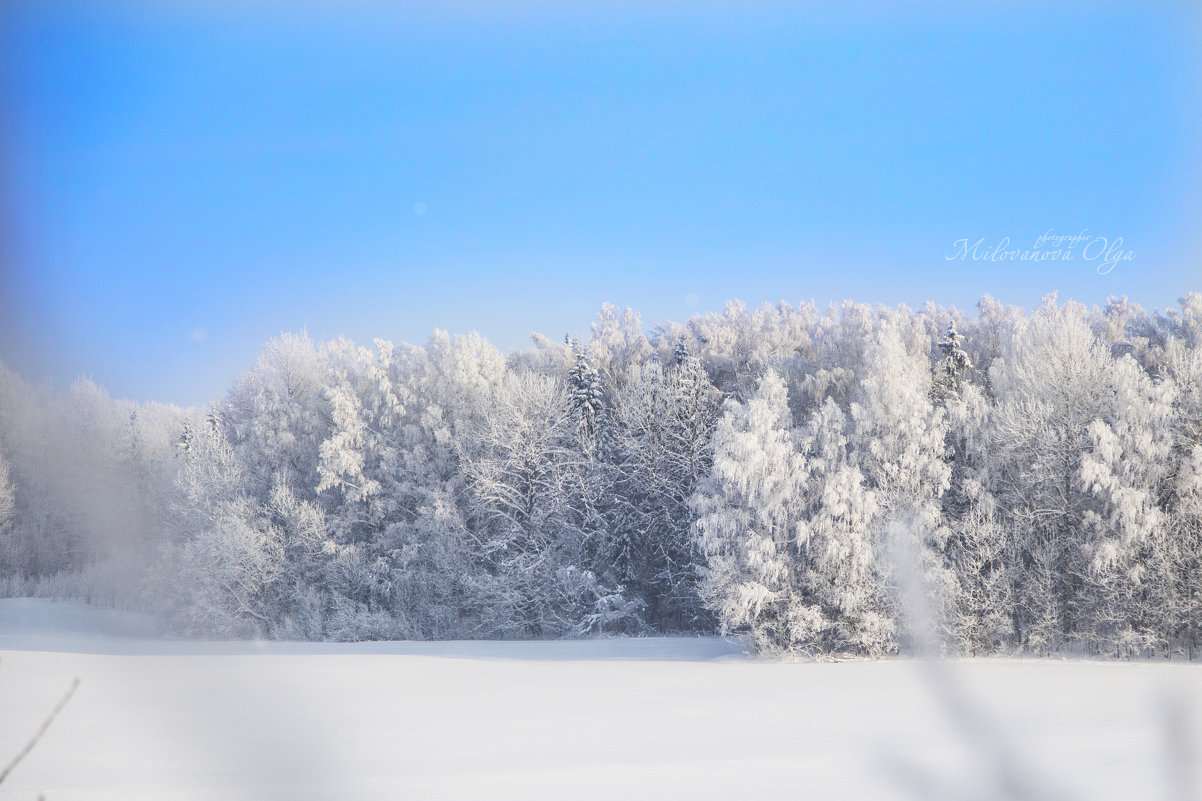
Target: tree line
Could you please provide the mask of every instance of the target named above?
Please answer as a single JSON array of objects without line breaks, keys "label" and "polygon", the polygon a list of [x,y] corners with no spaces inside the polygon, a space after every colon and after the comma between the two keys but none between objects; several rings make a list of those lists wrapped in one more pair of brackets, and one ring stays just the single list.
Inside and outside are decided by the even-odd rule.
[{"label": "tree line", "polygon": [[156,612],[172,630],[190,635],[314,639],[556,638],[603,634],[740,633],[760,652],[876,656],[908,649],[927,630],[948,653],[1093,653],[1118,656],[1195,655],[1202,633],[1202,294],[1192,293],[1174,309],[1149,313],[1122,298],[1092,309],[1050,298],[1031,312],[983,297],[973,316],[938,307],[741,305],[646,331],[637,313],[605,305],[585,341],[534,336],[532,347],[503,354],[478,335],[434,334],[425,346],[312,342],[305,334],[275,338],[223,397],[200,410],[114,400],[85,378],[60,395],[0,367],[0,592],[82,598]]}]

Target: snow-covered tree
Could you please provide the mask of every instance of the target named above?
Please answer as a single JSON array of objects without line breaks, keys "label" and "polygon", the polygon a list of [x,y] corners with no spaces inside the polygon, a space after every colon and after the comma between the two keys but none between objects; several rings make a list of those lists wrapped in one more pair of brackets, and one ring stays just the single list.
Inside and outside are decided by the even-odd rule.
[{"label": "snow-covered tree", "polygon": [[588,353],[574,341],[568,341],[575,354],[575,362],[568,376],[568,387],[570,394],[570,403],[578,430],[583,441],[587,446],[591,446],[599,434],[606,407],[600,375],[590,361]]},{"label": "snow-covered tree", "polygon": [[591,329],[592,336],[587,347],[587,354],[591,364],[611,387],[620,388],[636,378],[640,367],[651,355],[652,347],[642,328],[640,315],[629,307],[620,314],[616,306],[605,303]]},{"label": "snow-covered tree", "polygon": [[321,443],[319,449],[318,474],[321,480],[317,487],[318,492],[336,490],[348,501],[361,503],[380,492],[380,483],[364,473],[368,456],[365,452],[367,445],[366,424],[363,418],[360,402],[354,388],[344,380],[326,389],[326,394],[332,420],[332,431]]},{"label": "snow-covered tree", "polygon": [[709,472],[712,461],[712,435],[718,419],[719,397],[699,359],[687,355],[664,371],[657,363],[647,364],[638,379],[617,392],[614,420],[617,442],[607,513],[609,541],[602,557],[614,570],[615,580],[644,603],[643,618],[651,627],[674,631],[709,626],[709,618],[697,593],[696,556],[692,539],[689,500],[702,478]]},{"label": "snow-covered tree", "polygon": [[849,438],[851,422],[833,398],[827,398],[806,423],[804,445],[804,471],[799,477],[803,508],[798,534],[801,583],[808,604],[805,648],[817,653],[846,652],[876,656],[895,648],[897,627],[886,601],[881,558],[880,505],[857,461]]},{"label": "snow-covered tree", "polygon": [[[944,633],[954,601],[954,580],[946,565],[947,528],[943,525],[939,500],[949,486],[950,468],[946,459],[946,423],[943,411],[931,402],[932,381],[924,341],[912,342],[913,351],[908,350],[897,321],[882,326],[865,353],[863,371],[849,411],[854,424],[851,445],[855,461],[880,510],[873,524],[877,537],[904,537],[905,542],[882,542],[879,568],[885,577],[894,572],[892,563],[900,560],[922,571],[917,579],[930,597],[926,611],[937,618],[930,622],[937,632]],[[901,599],[894,587],[894,602]]]},{"label": "snow-covered tree", "polygon": [[556,379],[528,373],[506,374],[475,425],[458,441],[470,512],[469,527],[486,572],[478,585],[488,602],[486,624],[493,633],[505,636],[542,637],[584,633],[606,618],[613,599],[586,567],[590,519],[582,488],[588,468],[574,442],[573,419],[565,385]]},{"label": "snow-covered tree", "polygon": [[937,363],[933,378],[932,397],[938,402],[945,402],[948,398],[957,394],[966,375],[972,367],[971,359],[963,347],[965,338],[958,333],[953,323],[948,326],[947,331],[939,346],[941,357]]},{"label": "snow-covered tree", "polygon": [[9,524],[13,516],[15,508],[15,492],[12,482],[8,462],[2,450],[0,450],[0,532]]},{"label": "snow-covered tree", "polygon": [[257,365],[242,376],[220,404],[212,410],[213,419],[234,448],[245,469],[246,493],[265,504],[275,483],[282,478],[300,496],[310,498],[322,479],[318,471],[320,445],[329,433],[331,417],[325,392],[329,382],[328,371],[317,348],[307,335],[286,334],[267,343],[260,354]]},{"label": "snow-covered tree", "polygon": [[1163,557],[1170,535],[1161,502],[1172,466],[1173,437],[1172,416],[1172,383],[1156,382],[1143,372],[1130,353],[1113,362],[1110,377],[1114,394],[1110,410],[1087,426],[1091,446],[1082,459],[1080,482],[1095,504],[1084,512],[1086,552],[1092,555],[1087,584],[1087,619],[1076,626],[1080,634],[1094,649],[1129,649],[1139,654],[1166,647],[1168,634],[1163,617],[1168,566]]},{"label": "snow-covered tree", "polygon": [[270,522],[261,503],[247,493],[246,470],[231,443],[217,426],[206,423],[193,433],[190,450],[183,458],[178,478],[178,497],[173,524],[173,538],[165,544],[165,563],[156,588],[163,607],[178,628],[190,633],[229,636],[266,635],[282,611],[274,606],[273,585],[282,578],[285,554],[282,535]]},{"label": "snow-covered tree", "polygon": [[949,489],[942,498],[942,522],[949,530],[947,546],[947,564],[954,574],[957,585],[955,613],[950,623],[962,650],[973,655],[996,652],[1012,644],[1015,629],[1014,572],[1022,564],[1015,551],[1017,544],[989,488],[992,447],[991,439],[993,404],[981,387],[965,383],[958,394],[947,399],[949,457],[952,468]]},{"label": "snow-covered tree", "polygon": [[696,538],[706,564],[702,570],[701,594],[716,616],[723,631],[747,631],[758,651],[773,652],[807,649],[823,626],[821,612],[805,602],[799,583],[798,551],[801,516],[799,483],[805,466],[794,441],[784,381],[771,369],[762,376],[755,394],[745,402],[729,399],[715,433],[712,473],[700,485],[692,501],[697,514]]},{"label": "snow-covered tree", "polygon": [[1097,504],[1082,474],[1083,463],[1092,446],[1090,424],[1113,416],[1115,387],[1110,352],[1095,340],[1085,320],[1085,309],[1072,303],[1058,308],[1052,297],[1018,330],[1006,355],[995,359],[989,372],[997,401],[990,446],[993,455],[990,490],[1007,516],[1012,535],[1018,538],[1015,569],[1018,636],[1020,643],[1036,649],[1058,649],[1073,639],[1074,631],[1090,623],[1096,542],[1087,525],[1087,513],[1096,512]]},{"label": "snow-covered tree", "polygon": [[1174,388],[1172,422],[1174,441],[1166,507],[1166,534],[1160,554],[1164,572],[1162,579],[1167,593],[1164,609],[1169,638],[1185,649],[1192,660],[1202,646],[1202,325],[1198,337],[1192,344],[1186,339],[1174,337],[1167,344],[1165,360],[1166,377]]},{"label": "snow-covered tree", "polygon": [[[463,427],[478,413],[470,398],[446,397],[459,382],[492,382],[496,373],[488,366],[482,376],[479,364],[495,365],[495,356],[480,339],[468,337],[455,340],[436,338],[433,347],[426,350],[376,341],[376,354],[358,350],[347,380],[358,401],[356,440],[351,452],[362,455],[362,485],[372,489],[343,499],[328,515],[344,573],[358,565],[364,569],[358,585],[375,587],[362,609],[375,619],[382,603],[393,618],[384,629],[373,623],[379,637],[387,631],[413,638],[465,637],[469,604],[463,585],[469,573],[466,532],[457,497],[462,491],[451,423],[444,410],[451,407]],[[388,587],[387,598],[380,596],[383,587]]]}]

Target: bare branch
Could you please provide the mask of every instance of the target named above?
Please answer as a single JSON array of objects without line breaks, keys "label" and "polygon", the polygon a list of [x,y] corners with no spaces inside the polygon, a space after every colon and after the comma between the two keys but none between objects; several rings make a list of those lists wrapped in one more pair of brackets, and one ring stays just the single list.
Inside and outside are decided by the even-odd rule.
[{"label": "bare branch", "polygon": [[0,772],[0,784],[2,784],[9,775],[25,757],[31,753],[58,715],[71,699],[80,684],[80,679],[75,677],[71,686],[27,744]]}]

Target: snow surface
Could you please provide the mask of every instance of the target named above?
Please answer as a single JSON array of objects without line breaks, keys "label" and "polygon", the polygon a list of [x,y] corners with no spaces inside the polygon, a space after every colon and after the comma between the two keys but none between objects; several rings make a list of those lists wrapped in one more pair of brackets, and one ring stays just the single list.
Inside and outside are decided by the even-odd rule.
[{"label": "snow surface", "polygon": [[[1202,669],[1198,665],[1047,660],[982,660],[932,664],[908,659],[839,663],[775,662],[744,657],[736,644],[717,638],[518,643],[202,643],[157,639],[151,620],[71,603],[0,599],[0,765],[16,754],[77,675],[81,688],[34,751],[0,787],[0,799],[235,799],[848,799],[1040,797],[1088,799],[1189,798],[1182,791],[1198,778]],[[1008,783],[1026,786],[1025,795],[988,794]]]}]

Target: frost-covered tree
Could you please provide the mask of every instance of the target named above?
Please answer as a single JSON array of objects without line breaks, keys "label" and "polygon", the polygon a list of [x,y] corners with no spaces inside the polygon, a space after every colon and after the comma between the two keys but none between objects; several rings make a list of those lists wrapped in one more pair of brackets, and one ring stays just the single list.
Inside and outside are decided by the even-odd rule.
[{"label": "frost-covered tree", "polygon": [[799,583],[798,543],[801,518],[799,479],[803,476],[804,462],[795,445],[784,383],[771,369],[762,376],[755,394],[745,402],[729,399],[715,433],[712,475],[702,481],[693,499],[698,547],[705,560],[700,588],[702,596],[713,611],[723,631],[747,631],[757,650],[771,652],[805,650],[823,624],[820,612],[805,602]]},{"label": "frost-covered tree", "polygon": [[16,557],[18,550],[14,529],[16,506],[16,494],[7,460],[0,440],[0,570],[6,575],[12,576],[17,573]]},{"label": "frost-covered tree", "polygon": [[689,501],[702,478],[708,474],[712,461],[712,435],[718,419],[719,397],[699,359],[687,355],[664,371],[656,362],[647,365],[636,380],[617,392],[614,425],[617,440],[607,514],[609,540],[603,558],[613,568],[615,579],[644,604],[643,619],[654,628],[676,631],[710,626],[710,618],[697,593],[696,557],[691,532]]},{"label": "frost-covered tree", "polygon": [[193,432],[178,475],[178,491],[171,539],[164,546],[166,560],[156,588],[163,608],[179,628],[189,633],[240,636],[268,634],[281,611],[274,604],[273,585],[282,578],[285,554],[282,536],[271,524],[262,505],[246,492],[246,470],[232,445],[217,426],[207,422]]},{"label": "frost-covered tree", "polygon": [[568,387],[570,394],[570,403],[578,430],[583,441],[588,445],[592,445],[599,434],[606,407],[600,375],[591,363],[587,352],[574,341],[568,341],[575,354],[575,362],[568,376]]},{"label": "frost-covered tree", "polygon": [[965,340],[952,323],[948,326],[946,334],[939,344],[940,358],[935,368],[933,377],[932,398],[938,402],[944,402],[959,392],[960,387],[972,365],[971,359],[963,347]]},{"label": "frost-covered tree", "polygon": [[1059,649],[1074,638],[1074,632],[1091,623],[1098,541],[1089,522],[1099,507],[1081,470],[1093,445],[1090,424],[1113,417],[1115,391],[1110,352],[1095,341],[1085,319],[1085,309],[1072,303],[1058,308],[1052,297],[1017,331],[1006,354],[994,360],[989,375],[998,402],[991,431],[990,490],[1007,516],[1011,533],[1018,541],[1014,567],[1017,637],[1020,643],[1036,649]]},{"label": "frost-covered tree", "polygon": [[963,492],[967,502],[962,514],[950,522],[949,565],[956,581],[955,609],[948,622],[960,649],[973,656],[995,652],[1006,648],[1011,642],[1015,609],[1011,567],[1014,563],[1013,544],[991,495],[973,478],[966,478]]},{"label": "frost-covered tree", "polygon": [[462,391],[465,384],[487,391],[501,369],[499,355],[477,336],[451,338],[437,331],[426,350],[377,340],[374,353],[341,339],[324,347],[320,355],[330,380],[324,391],[330,417],[329,431],[318,447],[316,499],[323,513],[327,567],[316,586],[327,607],[326,635],[341,639],[392,637],[421,638],[463,636],[468,604],[464,596],[464,580],[470,572],[463,523],[456,498],[460,485],[453,441],[455,424],[446,419],[448,409],[460,427],[470,424],[480,402],[477,393]]},{"label": "frost-covered tree", "polygon": [[[926,608],[936,619],[930,622],[937,632],[943,633],[950,619],[956,584],[946,565],[947,530],[941,518],[940,499],[949,486],[950,468],[946,459],[946,423],[943,410],[931,403],[931,377],[925,342],[912,340],[908,351],[901,326],[895,320],[882,326],[865,353],[862,375],[849,410],[854,425],[851,444],[855,462],[872,492],[879,514],[872,527],[881,539],[879,571],[894,586],[898,580],[891,577],[900,562],[922,572],[914,578],[930,597]],[[895,585],[893,603],[901,600]]]},{"label": "frost-covered tree", "polygon": [[326,393],[331,381],[327,362],[308,336],[287,334],[269,341],[260,354],[257,365],[242,376],[224,398],[209,411],[211,426],[230,444],[242,469],[243,482],[242,491],[260,505],[266,505],[276,484],[282,481],[300,498],[312,500],[322,480],[320,451],[322,443],[331,433],[332,415]]},{"label": "frost-covered tree", "polygon": [[365,451],[368,446],[367,428],[358,395],[349,382],[344,379],[325,390],[332,422],[332,431],[319,445],[319,458],[317,467],[320,482],[317,486],[317,492],[337,491],[346,502],[362,502],[380,493],[380,483],[365,473],[369,456]]},{"label": "frost-covered tree", "polygon": [[8,462],[2,450],[0,450],[0,532],[11,522],[15,508],[15,493],[11,478]]},{"label": "frost-covered tree", "polygon": [[948,566],[953,572],[957,586],[955,612],[950,624],[963,651],[974,655],[1002,650],[1012,643],[1016,626],[1013,588],[1017,580],[1014,573],[1022,565],[1016,551],[1018,544],[1010,531],[990,489],[992,458],[991,436],[993,407],[991,399],[976,385],[964,384],[958,394],[947,399],[949,460],[952,468],[948,490],[942,498],[942,522],[949,530],[946,549]]},{"label": "frost-covered tree", "polygon": [[804,443],[804,471],[800,476],[803,510],[799,526],[799,557],[802,587],[808,604],[805,649],[818,653],[847,652],[877,656],[896,647],[896,623],[886,603],[882,574],[879,502],[856,461],[849,437],[851,425],[847,415],[829,396],[807,421]]},{"label": "frost-covered tree", "polygon": [[277,540],[280,575],[278,581],[270,583],[268,604],[273,610],[269,634],[290,639],[337,639],[344,632],[330,620],[332,607],[337,605],[326,591],[331,564],[335,551],[321,506],[315,502],[299,499],[285,483],[279,481],[273,488],[264,516],[263,525]]},{"label": "frost-covered tree", "polygon": [[[358,351],[353,386],[358,402],[362,444],[352,450],[363,455],[362,475],[373,491],[344,501],[335,508],[338,547],[356,546],[355,562],[368,566],[367,580],[389,588],[387,604],[393,618],[389,630],[407,637],[430,638],[464,636],[469,604],[463,585],[470,572],[465,528],[457,499],[461,485],[452,425],[444,410],[458,404],[455,415],[466,426],[476,412],[463,400],[443,395],[459,382],[492,382],[496,374],[490,366],[482,376],[479,365],[495,363],[496,352],[490,352],[476,337],[453,340],[435,339],[435,347],[426,350],[376,341],[376,354]],[[357,526],[365,532],[360,538],[351,534]]]},{"label": "frost-covered tree", "polygon": [[1118,650],[1129,649],[1140,654],[1167,646],[1167,632],[1163,616],[1168,566],[1163,557],[1170,534],[1161,501],[1172,465],[1173,433],[1171,422],[1172,383],[1154,382],[1128,353],[1111,364],[1110,378],[1114,394],[1108,414],[1089,423],[1087,430],[1091,447],[1082,459],[1080,481],[1096,505],[1084,512],[1085,538],[1083,545],[1091,555],[1084,612],[1088,618],[1076,627],[1080,634],[1094,649]]},{"label": "frost-covered tree", "polygon": [[425,358],[421,367],[420,382],[431,405],[436,406],[439,414],[453,432],[472,425],[492,397],[493,391],[506,373],[506,360],[498,350],[477,333],[453,337],[440,330],[435,332],[425,347]]},{"label": "frost-covered tree", "polygon": [[640,315],[629,307],[620,314],[616,306],[605,303],[591,329],[592,336],[588,344],[587,351],[590,362],[603,378],[605,383],[614,388],[620,388],[636,378],[640,367],[651,355],[652,347],[642,328]]},{"label": "frost-covered tree", "polygon": [[475,425],[458,441],[469,506],[469,528],[485,571],[478,585],[487,605],[484,624],[490,632],[501,636],[542,637],[585,633],[605,621],[617,601],[587,567],[591,520],[582,489],[587,476],[587,464],[575,445],[570,402],[565,385],[554,378],[524,373],[505,375]]},{"label": "frost-covered tree", "polygon": [[1166,530],[1159,562],[1164,568],[1160,577],[1165,590],[1164,618],[1170,639],[1184,648],[1192,660],[1202,645],[1202,325],[1193,344],[1187,339],[1174,337],[1168,343],[1164,360],[1166,376],[1174,388],[1171,423],[1174,439],[1166,499]]},{"label": "frost-covered tree", "polygon": [[990,388],[991,367],[994,360],[1003,355],[1011,346],[1015,333],[1026,325],[1026,313],[1021,307],[1003,305],[986,293],[977,303],[977,318],[971,321],[962,332],[965,336],[964,346],[973,366],[974,378],[983,386]]}]

